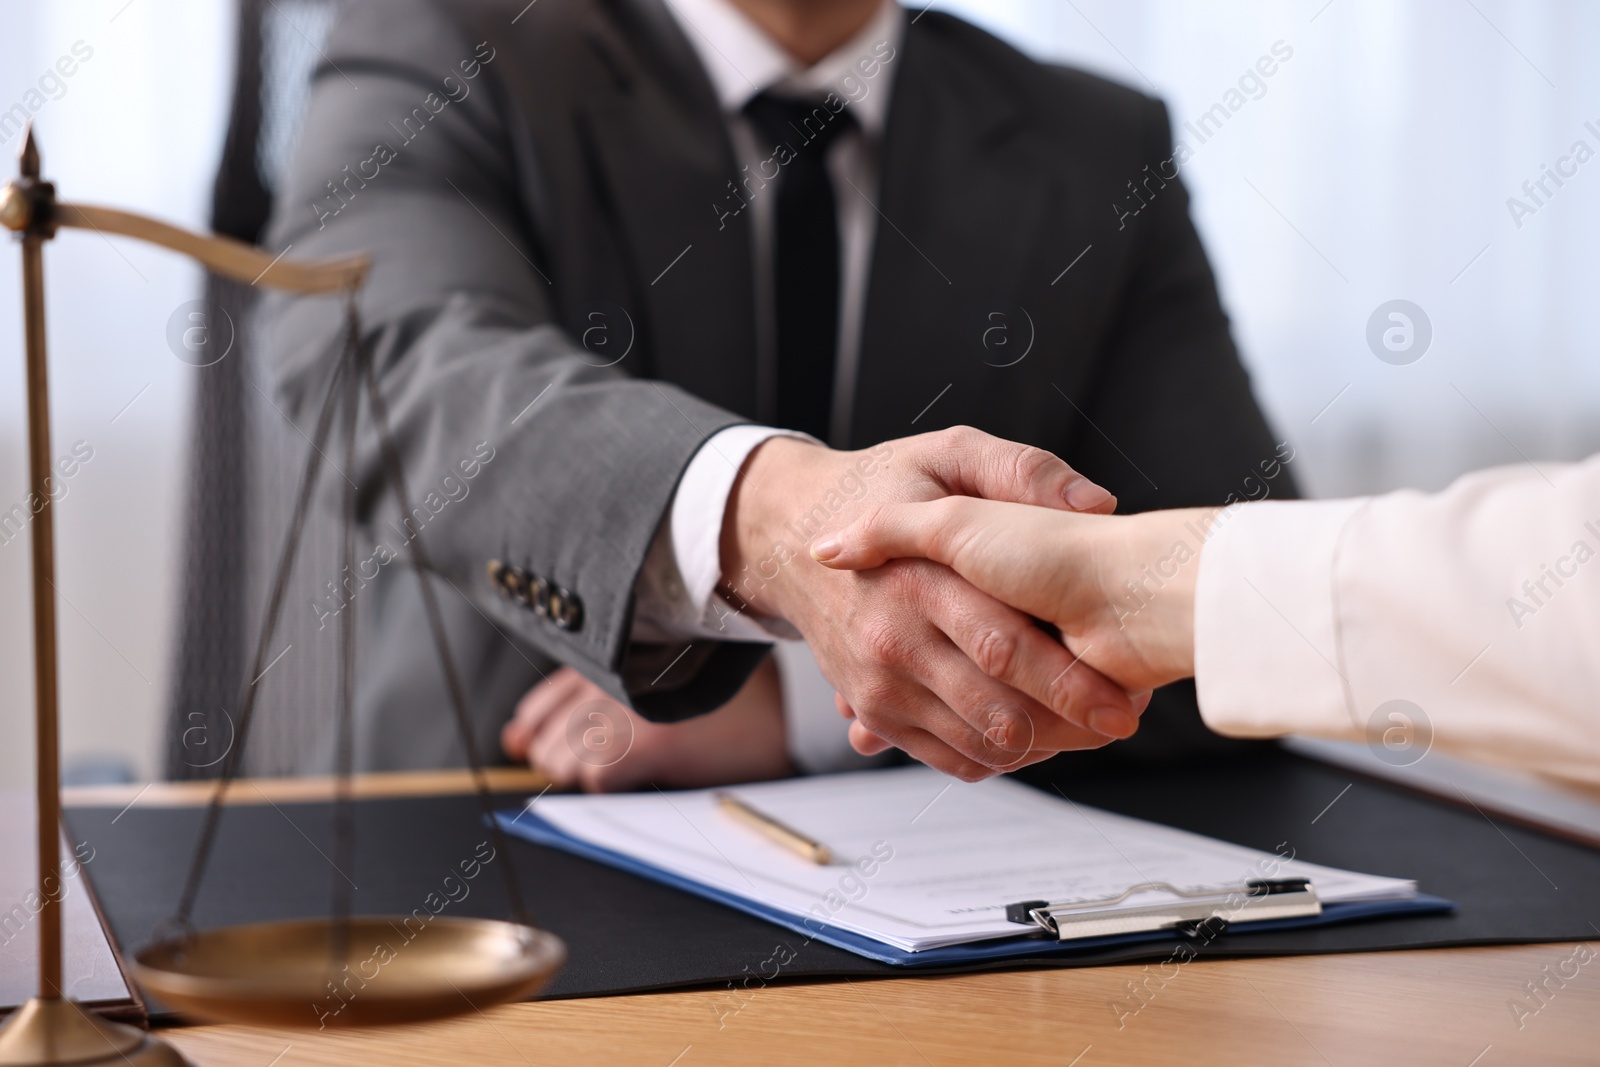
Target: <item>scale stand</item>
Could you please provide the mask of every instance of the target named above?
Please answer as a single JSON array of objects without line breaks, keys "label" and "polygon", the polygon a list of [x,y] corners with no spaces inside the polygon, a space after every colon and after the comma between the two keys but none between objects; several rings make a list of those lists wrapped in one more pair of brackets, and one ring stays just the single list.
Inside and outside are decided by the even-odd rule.
[{"label": "scale stand", "polygon": [[[272,637],[335,411],[342,412],[347,456],[353,456],[363,390],[381,443],[385,467],[404,509],[408,495],[371,360],[360,339],[354,299],[371,265],[365,254],[312,262],[288,261],[232,239],[199,234],[120,210],[58,202],[53,184],[42,180],[39,154],[30,125],[23,141],[19,178],[0,189],[0,225],[18,234],[22,245],[30,487],[41,507],[31,523],[38,841],[39,992],[0,1026],[0,1067],[125,1064],[135,1067],[183,1067],[187,1062],[173,1047],[142,1030],[102,1019],[63,994],[56,593],[48,390],[42,250],[59,228],[82,228],[144,240],[191,257],[217,273],[248,283],[304,295],[346,295],[349,320],[344,353],[332,375],[259,642],[263,651]],[[136,954],[134,971],[142,984],[188,1015],[215,1020],[279,1026],[370,1026],[456,1015],[530,995],[546,984],[566,959],[562,941],[526,922],[503,831],[489,820],[517,922],[442,917],[413,938],[403,936],[406,916],[351,917],[348,897],[337,887],[330,917],[198,931],[188,924],[227,791],[239,769],[256,691],[246,686],[238,736],[213,795],[182,899],[166,936]],[[434,637],[485,815],[491,814],[490,795],[467,723],[463,686],[451,660],[420,540],[412,546]],[[336,798],[337,848],[350,848],[349,739],[353,688],[354,622],[346,611],[341,646],[340,773]],[[334,1014],[317,1010],[337,981],[348,993],[351,968],[366,960],[375,942],[402,938],[398,952]],[[353,553],[354,490],[344,498],[344,552]]]}]

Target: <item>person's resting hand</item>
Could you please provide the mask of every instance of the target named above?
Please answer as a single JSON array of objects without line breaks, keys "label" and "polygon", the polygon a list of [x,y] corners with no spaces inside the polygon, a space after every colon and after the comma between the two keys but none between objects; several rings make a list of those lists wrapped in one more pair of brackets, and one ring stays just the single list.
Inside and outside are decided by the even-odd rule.
[{"label": "person's resting hand", "polygon": [[1069,514],[1015,504],[957,497],[930,502],[886,506],[872,510],[854,524],[813,545],[813,556],[832,568],[858,570],[879,567],[898,559],[917,557],[946,564],[978,588],[1024,612],[1057,625],[1067,648],[1084,662],[1131,691],[1147,690],[1192,675],[1194,595],[1201,548],[1218,509],[1172,510],[1124,517]]},{"label": "person's resting hand", "polygon": [[714,712],[675,724],[653,724],[624,707],[576,671],[563,667],[527,692],[501,734],[502,749],[508,757],[547,774],[561,788],[579,787],[588,792],[626,791],[652,784],[673,788],[694,788],[776,778],[793,773],[787,752],[782,696],[774,660],[767,658],[730,702]]},{"label": "person's resting hand", "polygon": [[[904,559],[859,574],[820,567],[807,554],[811,542],[886,504],[932,500],[957,494],[1012,500],[1057,510],[1109,511],[1116,501],[1049,452],[1001,440],[969,428],[956,428],[899,440],[858,452],[840,452],[791,438],[771,438],[750,454],[729,497],[721,544],[723,595],[733,610],[786,620],[807,639],[825,675],[870,734],[947,773],[972,781],[1069,749],[1096,747],[1135,733],[1144,703],[1087,667],[1023,613],[974,588],[949,568],[923,559]],[[851,728],[863,752],[882,749]]]}]

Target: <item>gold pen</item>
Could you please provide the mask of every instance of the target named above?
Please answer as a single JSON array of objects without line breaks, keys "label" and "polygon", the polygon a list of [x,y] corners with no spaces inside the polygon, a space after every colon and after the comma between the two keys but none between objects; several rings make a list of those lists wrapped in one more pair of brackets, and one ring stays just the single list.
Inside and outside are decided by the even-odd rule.
[{"label": "gold pen", "polygon": [[818,865],[829,865],[834,858],[830,849],[768,815],[763,813],[728,793],[720,792],[715,794],[716,803],[723,811],[772,840]]}]

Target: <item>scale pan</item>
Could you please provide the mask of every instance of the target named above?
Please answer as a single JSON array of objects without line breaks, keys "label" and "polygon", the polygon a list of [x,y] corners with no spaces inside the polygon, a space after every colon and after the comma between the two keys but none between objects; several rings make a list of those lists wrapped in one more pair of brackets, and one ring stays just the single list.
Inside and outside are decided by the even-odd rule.
[{"label": "scale pan", "polygon": [[434,916],[422,927],[413,916],[349,918],[345,962],[334,968],[331,959],[335,922],[329,919],[295,920],[218,928],[151,944],[136,954],[133,969],[140,984],[182,1014],[205,1020],[290,1027],[377,1026],[452,1016],[527,997],[544,987],[566,960],[563,941],[545,931],[508,921]]}]

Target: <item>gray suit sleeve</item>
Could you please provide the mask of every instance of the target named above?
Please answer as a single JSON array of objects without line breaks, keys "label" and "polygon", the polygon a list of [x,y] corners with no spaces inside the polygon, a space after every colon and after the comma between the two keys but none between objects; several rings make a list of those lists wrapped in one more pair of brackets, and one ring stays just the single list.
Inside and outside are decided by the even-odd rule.
[{"label": "gray suit sleeve", "polygon": [[[530,176],[518,173],[495,94],[492,50],[463,40],[449,19],[423,3],[358,6],[334,32],[316,75],[298,148],[280,187],[268,244],[301,258],[367,251],[375,264],[359,305],[415,509],[407,527],[368,420],[361,423],[357,470],[345,472],[358,486],[363,520],[393,544],[420,526],[444,597],[466,596],[503,631],[574,667],[649,717],[672,721],[715,708],[736,690],[765,649],[729,645],[697,650],[688,679],[673,689],[628,687],[630,657],[655,658],[628,644],[635,580],[685,466],[709,434],[742,420],[667,384],[633,379],[600,366],[555,323],[551,283],[540,270],[527,216]],[[343,336],[339,300],[271,298],[263,322],[280,402],[302,430],[312,426]],[[485,572],[490,559],[504,559],[578,594],[584,609],[580,626],[565,630],[499,594]]]}]

